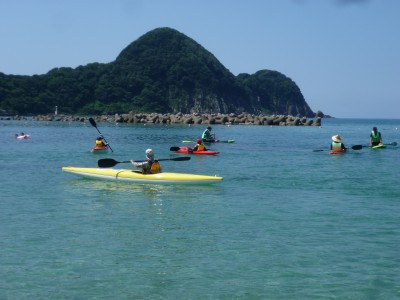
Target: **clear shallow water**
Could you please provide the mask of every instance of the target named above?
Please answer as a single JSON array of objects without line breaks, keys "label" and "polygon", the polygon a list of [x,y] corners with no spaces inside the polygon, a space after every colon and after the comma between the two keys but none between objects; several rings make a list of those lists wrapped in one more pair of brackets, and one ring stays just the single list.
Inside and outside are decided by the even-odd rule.
[{"label": "clear shallow water", "polygon": [[[176,157],[168,150],[172,146],[180,146],[182,140],[194,139],[201,134],[204,126],[170,126],[97,124],[115,152],[95,155],[89,152],[98,133],[89,123],[61,123],[0,121],[0,178],[1,182],[0,221],[0,299],[314,299],[400,299],[400,226],[399,147],[389,147],[383,150],[364,149],[334,156],[313,149],[328,149],[332,135],[341,134],[347,147],[356,144],[368,145],[370,129],[375,125],[382,133],[385,143],[399,142],[400,120],[361,120],[337,119],[323,121],[323,127],[212,126],[214,131],[220,139],[236,139],[235,144],[216,144],[208,147],[222,152],[219,156],[194,156],[187,162],[162,162],[164,171],[219,175],[225,177],[221,184],[203,186],[149,185],[83,179],[61,171],[61,166],[79,166],[96,167],[98,159],[108,157],[118,160],[143,159],[145,148],[153,148],[158,158]],[[21,131],[31,134],[31,140],[14,140],[13,135]],[[128,163],[117,167],[131,167]]]}]

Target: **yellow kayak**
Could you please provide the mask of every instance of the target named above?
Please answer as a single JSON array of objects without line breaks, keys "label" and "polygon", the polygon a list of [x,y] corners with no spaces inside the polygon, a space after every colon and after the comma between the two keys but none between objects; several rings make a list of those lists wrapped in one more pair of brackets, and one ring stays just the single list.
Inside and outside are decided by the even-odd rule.
[{"label": "yellow kayak", "polygon": [[63,167],[62,169],[63,171],[86,177],[89,177],[103,179],[112,179],[117,180],[132,181],[144,183],[172,183],[191,184],[214,183],[222,181],[224,177],[214,176],[202,175],[179,173],[169,173],[147,174],[142,174],[141,171],[138,171],[127,169],[93,168],[75,167]]}]

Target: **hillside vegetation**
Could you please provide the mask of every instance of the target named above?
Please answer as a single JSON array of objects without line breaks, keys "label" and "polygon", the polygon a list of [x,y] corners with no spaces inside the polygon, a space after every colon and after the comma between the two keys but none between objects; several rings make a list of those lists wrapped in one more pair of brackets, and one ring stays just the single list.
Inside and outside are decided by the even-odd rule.
[{"label": "hillside vegetation", "polygon": [[109,114],[130,112],[185,113],[242,113],[240,112],[271,114],[300,115],[311,118],[315,115],[307,104],[298,86],[291,79],[276,71],[261,70],[253,74],[241,74],[235,76],[217,60],[215,56],[189,37],[171,28],[158,28],[145,34],[122,50],[115,61],[106,64],[92,63],[74,68],[54,68],[44,75],[23,76],[0,74],[0,111],[17,114],[45,114],[53,112],[56,105],[60,112],[67,114]]}]

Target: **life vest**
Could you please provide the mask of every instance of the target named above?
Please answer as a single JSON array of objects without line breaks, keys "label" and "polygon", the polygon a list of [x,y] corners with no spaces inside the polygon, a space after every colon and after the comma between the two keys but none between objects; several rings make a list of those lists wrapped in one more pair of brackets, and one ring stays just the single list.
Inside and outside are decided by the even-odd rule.
[{"label": "life vest", "polygon": [[340,142],[332,142],[332,151],[335,152],[343,152],[346,150],[341,148],[342,144],[341,142]]},{"label": "life vest", "polygon": [[373,131],[372,130],[371,135],[372,142],[380,142],[381,137],[380,132],[377,131],[375,135],[375,132]]},{"label": "life vest", "polygon": [[161,168],[160,164],[156,159],[151,165],[150,169],[150,173],[153,174],[161,173]]},{"label": "life vest", "polygon": [[209,140],[207,139],[212,139],[212,136],[209,130],[207,129],[203,132],[202,137],[203,141],[204,139]]},{"label": "life vest", "polygon": [[145,174],[154,174],[161,173],[161,168],[160,163],[156,160],[152,161],[148,161],[144,168],[142,168],[142,173]]},{"label": "life vest", "polygon": [[205,146],[202,144],[196,144],[197,150],[198,151],[204,151],[205,150]]},{"label": "life vest", "polygon": [[103,147],[104,145],[103,141],[101,140],[96,140],[96,144],[95,142],[96,147]]}]

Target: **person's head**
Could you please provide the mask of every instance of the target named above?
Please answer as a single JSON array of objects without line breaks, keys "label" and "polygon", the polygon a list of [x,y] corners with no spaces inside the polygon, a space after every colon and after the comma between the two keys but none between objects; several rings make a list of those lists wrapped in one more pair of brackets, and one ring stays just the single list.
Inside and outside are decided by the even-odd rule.
[{"label": "person's head", "polygon": [[377,127],[373,127],[373,131],[376,132],[377,132]]},{"label": "person's head", "polygon": [[99,136],[97,139],[98,140],[102,140],[102,137]]},{"label": "person's head", "polygon": [[202,138],[201,140],[200,138],[196,140],[197,145],[198,144],[202,144]]},{"label": "person's head", "polygon": [[154,161],[154,154],[152,149],[147,149],[146,152],[146,157],[147,159],[152,161],[153,159]]},{"label": "person's head", "polygon": [[341,135],[335,135],[331,137],[333,138],[331,139],[335,142],[339,142],[338,143],[342,141],[341,137],[339,136]]},{"label": "person's head", "polygon": [[206,128],[210,131],[213,129],[211,128],[213,127],[209,126]]}]

